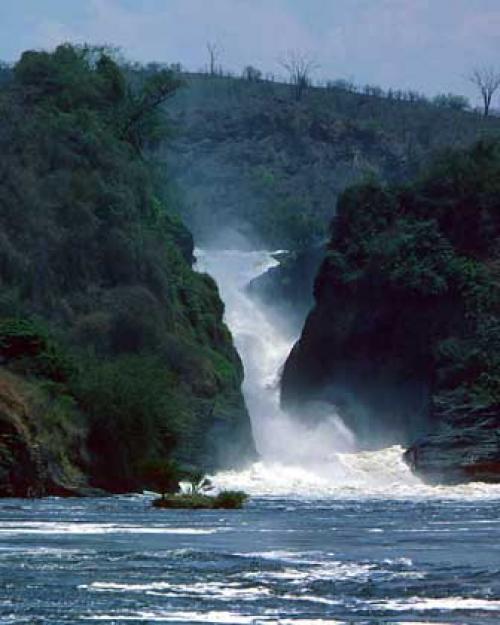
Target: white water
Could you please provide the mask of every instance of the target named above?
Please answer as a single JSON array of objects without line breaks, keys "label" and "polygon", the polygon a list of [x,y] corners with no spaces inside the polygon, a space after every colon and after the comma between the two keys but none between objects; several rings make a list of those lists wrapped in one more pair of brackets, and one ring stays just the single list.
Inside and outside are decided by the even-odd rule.
[{"label": "white water", "polygon": [[243,391],[251,419],[255,441],[261,459],[243,471],[225,471],[213,477],[215,485],[222,488],[241,488],[253,495],[328,497],[356,496],[466,498],[500,497],[500,487],[480,483],[451,487],[433,487],[425,485],[410,470],[402,458],[403,449],[397,446],[370,452],[357,450],[354,436],[330,406],[311,404],[301,423],[291,418],[279,406],[279,377],[281,369],[297,337],[289,335],[282,320],[276,320],[268,309],[245,292],[245,287],[250,281],[277,263],[269,252],[261,251],[244,252],[233,250],[211,251],[197,250],[197,270],[209,273],[217,282],[225,307],[225,320],[232,333],[245,370]]}]

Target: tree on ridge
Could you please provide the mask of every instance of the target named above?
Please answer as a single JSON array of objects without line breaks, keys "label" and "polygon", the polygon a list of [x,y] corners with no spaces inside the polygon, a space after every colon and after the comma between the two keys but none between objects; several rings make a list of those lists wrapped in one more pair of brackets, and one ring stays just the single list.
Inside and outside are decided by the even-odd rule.
[{"label": "tree on ridge", "polygon": [[476,67],[470,74],[469,79],[476,87],[479,91],[483,101],[484,113],[485,118],[489,115],[490,108],[493,96],[500,86],[500,71],[491,66]]}]

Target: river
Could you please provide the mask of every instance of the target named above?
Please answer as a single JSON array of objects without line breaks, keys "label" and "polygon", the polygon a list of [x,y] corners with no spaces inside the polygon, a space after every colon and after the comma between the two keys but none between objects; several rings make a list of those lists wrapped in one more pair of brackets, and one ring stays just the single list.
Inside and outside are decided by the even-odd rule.
[{"label": "river", "polygon": [[50,624],[94,622],[113,623],[196,623],[311,625],[345,623],[376,625],[384,623],[478,625],[497,625],[500,621],[500,487],[478,484],[450,487],[427,487],[402,463],[402,448],[395,447],[369,452],[358,450],[355,439],[330,407],[312,405],[314,427],[295,422],[280,410],[277,384],[280,368],[295,337],[261,305],[249,298],[244,289],[248,281],[275,263],[267,252],[198,252],[198,267],[216,277],[226,306],[226,318],[245,366],[244,390],[261,459],[242,471],[226,471],[212,477],[218,487],[243,488],[253,495],[249,505],[241,511],[169,511],[152,509],[149,495],[77,500],[3,500],[0,504],[0,623]]}]

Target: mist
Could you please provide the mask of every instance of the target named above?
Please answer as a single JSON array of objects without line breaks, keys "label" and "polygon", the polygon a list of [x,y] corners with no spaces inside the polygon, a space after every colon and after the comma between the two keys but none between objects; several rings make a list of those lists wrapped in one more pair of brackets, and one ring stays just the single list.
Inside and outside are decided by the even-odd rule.
[{"label": "mist", "polygon": [[280,371],[297,337],[292,335],[290,327],[283,318],[279,324],[272,312],[263,303],[249,294],[246,287],[251,280],[277,264],[272,254],[264,251],[244,251],[228,248],[217,251],[196,250],[197,269],[208,273],[216,279],[226,308],[225,319],[232,332],[235,343],[244,365],[245,372],[243,391],[252,422],[253,433],[258,451],[263,460],[271,462],[294,463],[303,466],[320,463],[337,451],[354,451],[356,447],[354,436],[343,423],[333,406],[319,402],[309,402],[300,419],[292,418],[280,407],[279,390]]}]

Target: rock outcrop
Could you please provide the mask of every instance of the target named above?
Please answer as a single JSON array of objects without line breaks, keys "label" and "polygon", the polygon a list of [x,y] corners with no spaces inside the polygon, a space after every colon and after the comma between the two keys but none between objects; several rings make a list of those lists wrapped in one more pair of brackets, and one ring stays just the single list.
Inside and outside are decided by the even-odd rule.
[{"label": "rock outcrop", "polygon": [[292,330],[298,332],[301,328],[307,315],[313,304],[313,286],[315,277],[325,254],[325,246],[318,245],[296,252],[278,252],[276,257],[279,264],[251,281],[247,287],[251,295],[260,299],[290,325]]},{"label": "rock outcrop", "polygon": [[281,400],[285,408],[299,414],[304,401],[324,401],[333,404],[363,446],[372,447],[388,444],[408,444],[428,429],[431,396],[432,364],[427,333],[430,327],[424,320],[433,309],[431,302],[427,311],[421,308],[420,323],[411,324],[417,304],[413,299],[405,299],[398,293],[381,289],[367,280],[356,293],[332,283],[328,258],[320,270],[315,287],[316,305],[307,319],[300,338],[293,348],[283,368]]},{"label": "rock outcrop", "polygon": [[414,442],[405,454],[405,460],[415,472],[429,482],[453,484],[474,481],[500,483],[500,407],[496,406],[488,410],[468,411],[463,415],[456,415],[451,419],[442,420],[433,432]]},{"label": "rock outcrop", "polygon": [[461,482],[473,480],[500,482],[500,449],[499,444],[500,402],[500,144],[482,141],[469,151],[451,151],[440,158],[424,178],[405,188],[389,188],[371,184],[351,188],[341,197],[332,227],[332,238],[315,283],[315,305],[285,365],[282,378],[282,403],[300,415],[304,402],[318,399],[332,403],[366,448],[395,442],[408,446],[407,461],[424,478],[434,482]]},{"label": "rock outcrop", "polygon": [[89,487],[86,477],[82,470],[86,456],[84,431],[73,428],[61,420],[56,421],[54,402],[44,390],[35,384],[0,368],[0,497],[37,497],[49,495],[58,496],[85,495],[98,492]]}]

